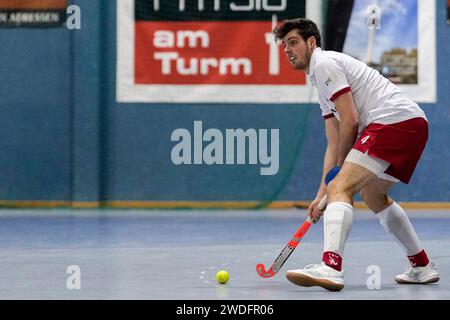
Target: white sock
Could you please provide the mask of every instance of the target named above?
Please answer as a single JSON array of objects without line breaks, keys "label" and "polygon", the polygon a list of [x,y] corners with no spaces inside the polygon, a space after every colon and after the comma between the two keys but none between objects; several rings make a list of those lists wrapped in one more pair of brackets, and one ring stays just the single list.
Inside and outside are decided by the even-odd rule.
[{"label": "white sock", "polygon": [[336,253],[342,257],[346,241],[352,227],[353,217],[353,208],[350,204],[343,202],[333,202],[328,204],[324,215],[324,252],[332,252]]},{"label": "white sock", "polygon": [[403,209],[395,202],[385,209],[377,214],[378,218],[380,219],[380,223],[385,229],[399,244],[403,249],[406,252],[407,256],[412,256],[417,254],[423,250],[422,246],[420,241],[407,215]]}]

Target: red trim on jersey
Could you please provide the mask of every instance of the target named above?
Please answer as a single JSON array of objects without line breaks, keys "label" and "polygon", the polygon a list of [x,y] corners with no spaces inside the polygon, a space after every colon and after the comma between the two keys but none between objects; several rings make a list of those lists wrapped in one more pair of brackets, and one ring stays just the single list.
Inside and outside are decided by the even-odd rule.
[{"label": "red trim on jersey", "polygon": [[322,117],[326,120],[334,117],[335,117],[333,113],[329,114]]},{"label": "red trim on jersey", "polygon": [[338,97],[342,95],[351,91],[351,88],[350,87],[346,87],[339,91],[334,94],[330,99],[330,101],[334,102]]}]

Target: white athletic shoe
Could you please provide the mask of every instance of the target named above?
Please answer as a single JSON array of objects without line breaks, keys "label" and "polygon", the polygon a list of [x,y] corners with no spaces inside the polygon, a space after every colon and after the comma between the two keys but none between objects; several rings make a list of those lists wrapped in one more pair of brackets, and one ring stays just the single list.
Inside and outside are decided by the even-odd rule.
[{"label": "white athletic shoe", "polygon": [[395,276],[395,281],[400,284],[422,284],[435,283],[439,281],[439,274],[435,265],[432,261],[427,266],[423,267],[413,267],[411,266],[402,274]]},{"label": "white athletic shoe", "polygon": [[328,266],[323,262],[318,265],[314,264],[306,266],[304,269],[290,270],[286,271],[286,278],[291,282],[297,285],[305,287],[319,286],[328,290],[333,291],[341,291],[344,287],[344,271],[338,271]]}]

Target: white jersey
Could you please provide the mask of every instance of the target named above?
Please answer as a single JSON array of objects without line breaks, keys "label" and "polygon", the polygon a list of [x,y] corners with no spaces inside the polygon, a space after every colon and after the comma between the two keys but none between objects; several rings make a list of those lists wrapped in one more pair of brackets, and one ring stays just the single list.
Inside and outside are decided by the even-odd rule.
[{"label": "white jersey", "polygon": [[425,113],[418,105],[408,97],[394,84],[384,77],[376,70],[367,66],[366,64],[342,53],[331,51],[324,51],[320,48],[315,49],[311,58],[309,77],[313,85],[318,87],[319,101],[322,112],[322,116],[326,118],[334,116],[339,120],[341,120],[333,102],[341,94],[351,91],[359,117],[359,134],[365,126],[371,123],[392,124],[419,117],[426,119]]}]

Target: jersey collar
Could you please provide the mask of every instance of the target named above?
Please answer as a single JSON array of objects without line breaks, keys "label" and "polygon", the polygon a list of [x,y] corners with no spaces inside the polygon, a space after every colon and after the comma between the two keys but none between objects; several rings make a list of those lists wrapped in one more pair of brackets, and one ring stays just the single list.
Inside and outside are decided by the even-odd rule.
[{"label": "jersey collar", "polygon": [[309,73],[308,75],[311,79],[314,75],[314,71],[317,58],[318,55],[322,54],[322,49],[319,47],[317,47],[313,52],[311,57],[309,69]]}]

